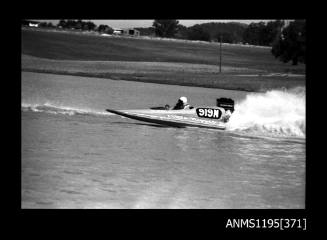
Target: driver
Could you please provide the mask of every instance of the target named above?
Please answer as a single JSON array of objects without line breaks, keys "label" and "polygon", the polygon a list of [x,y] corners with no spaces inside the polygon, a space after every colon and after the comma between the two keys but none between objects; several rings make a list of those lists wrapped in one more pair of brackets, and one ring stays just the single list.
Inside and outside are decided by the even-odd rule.
[{"label": "driver", "polygon": [[178,101],[174,107],[173,110],[189,109],[190,109],[194,108],[188,104],[187,99],[187,98],[183,96],[181,97],[180,97]]}]

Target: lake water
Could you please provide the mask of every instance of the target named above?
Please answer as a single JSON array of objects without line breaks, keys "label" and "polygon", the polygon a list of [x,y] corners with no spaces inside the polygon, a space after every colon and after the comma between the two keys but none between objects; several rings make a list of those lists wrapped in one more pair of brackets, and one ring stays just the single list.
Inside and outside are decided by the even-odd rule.
[{"label": "lake water", "polygon": [[[22,193],[22,208],[216,208],[220,209],[259,208],[305,208],[305,167],[306,163],[305,150],[305,88],[289,91],[277,90],[259,94],[236,91],[145,83],[49,74],[22,72],[21,114],[22,134],[21,159]],[[106,113],[103,109],[141,109],[168,104],[173,106],[180,96],[187,96],[193,106],[214,106],[217,97],[230,97],[236,101],[235,110],[226,131],[192,128],[175,128],[149,124]]]}]

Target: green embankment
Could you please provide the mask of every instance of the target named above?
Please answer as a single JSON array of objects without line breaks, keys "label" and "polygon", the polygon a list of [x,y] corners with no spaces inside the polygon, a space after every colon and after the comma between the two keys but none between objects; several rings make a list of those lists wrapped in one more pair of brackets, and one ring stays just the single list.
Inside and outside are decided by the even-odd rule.
[{"label": "green embankment", "polygon": [[305,84],[305,65],[294,66],[282,63],[273,57],[269,48],[263,48],[232,45],[223,45],[222,66],[222,73],[219,73],[219,45],[215,43],[197,43],[131,38],[109,37],[94,35],[22,29],[22,70],[27,71],[77,75],[79,76],[98,77],[136,81],[195,86],[252,91],[262,91],[275,88],[289,88]]}]

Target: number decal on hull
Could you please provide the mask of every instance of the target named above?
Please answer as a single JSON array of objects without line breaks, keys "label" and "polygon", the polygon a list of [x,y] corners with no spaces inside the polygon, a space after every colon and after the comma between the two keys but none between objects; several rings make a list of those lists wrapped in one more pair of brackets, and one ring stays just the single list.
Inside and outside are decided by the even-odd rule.
[{"label": "number decal on hull", "polygon": [[196,110],[197,116],[204,118],[208,118],[219,119],[221,118],[222,112],[220,109],[210,108],[197,108]]}]

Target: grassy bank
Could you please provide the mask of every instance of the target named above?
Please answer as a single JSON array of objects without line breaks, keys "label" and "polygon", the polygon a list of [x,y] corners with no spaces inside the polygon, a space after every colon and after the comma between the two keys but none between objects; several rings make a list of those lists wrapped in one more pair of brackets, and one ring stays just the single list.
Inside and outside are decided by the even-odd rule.
[{"label": "grassy bank", "polygon": [[[219,46],[215,44],[150,40],[150,39],[116,38],[89,35],[51,32],[22,30],[22,71],[28,71],[94,77],[169,84],[252,91],[263,91],[268,89],[285,87],[289,88],[305,84],[305,65],[294,66],[282,63],[275,59],[267,48],[261,48],[227,45],[223,45],[223,56],[222,73],[219,73]],[[286,73],[289,75],[268,75],[271,73]],[[291,75],[295,73],[301,75]]]}]

